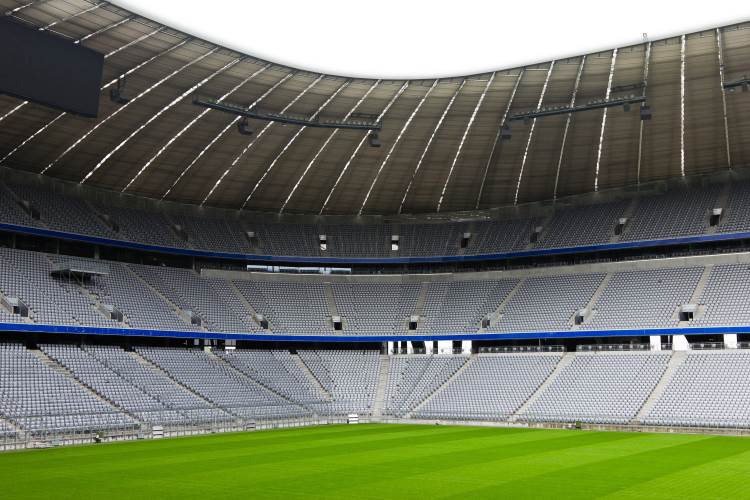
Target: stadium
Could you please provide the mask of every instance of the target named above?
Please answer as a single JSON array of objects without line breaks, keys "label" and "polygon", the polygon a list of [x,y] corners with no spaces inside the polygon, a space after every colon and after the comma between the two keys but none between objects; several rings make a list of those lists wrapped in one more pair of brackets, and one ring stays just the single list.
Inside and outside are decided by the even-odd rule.
[{"label": "stadium", "polygon": [[336,75],[260,58],[179,26],[126,7],[96,0],[0,0],[0,334],[0,478],[3,498],[213,498],[746,498],[750,453],[750,28],[750,22],[727,23],[599,50],[462,76],[402,78]]}]

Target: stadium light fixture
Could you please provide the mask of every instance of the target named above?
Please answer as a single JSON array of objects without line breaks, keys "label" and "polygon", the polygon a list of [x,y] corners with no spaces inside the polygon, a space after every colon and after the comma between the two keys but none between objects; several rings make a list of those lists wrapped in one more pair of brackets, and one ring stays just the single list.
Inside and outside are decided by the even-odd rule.
[{"label": "stadium light fixture", "polygon": [[114,103],[120,105],[124,105],[128,103],[131,99],[124,95],[124,90],[126,81],[124,75],[123,77],[118,78],[116,87],[110,88],[110,100]]},{"label": "stadium light fixture", "polygon": [[[213,195],[216,190],[222,183],[224,179],[237,165],[251,148],[259,141],[275,122],[270,120],[258,133],[256,137],[251,140],[233,160],[220,176],[199,205],[204,206]],[[324,75],[319,75],[316,79],[311,82],[286,105],[281,111],[282,115],[296,103],[324,78]],[[235,119],[240,120],[239,116]],[[269,90],[262,98],[271,90]]]},{"label": "stadium light fixture", "polygon": [[[344,165],[322,205],[318,215],[322,215],[327,208],[329,203],[341,180],[346,173],[349,167],[355,159],[365,141],[369,137],[369,133],[362,137],[347,161]],[[391,107],[407,88],[409,86],[409,82],[407,80],[391,98],[377,117],[377,121],[379,121],[387,114]]]},{"label": "stadium light fixture", "polygon": [[[283,213],[287,205],[290,201],[302,181],[320,156],[326,149],[329,143],[332,141],[339,131],[339,129],[333,129],[331,133],[308,163],[304,170],[293,186],[290,192],[286,198],[279,211],[279,214]],[[365,100],[380,84],[382,80],[376,80],[359,99],[349,111],[344,118],[346,120],[355,115],[356,111]]]},{"label": "stadium light fixture", "polygon": [[501,140],[510,140],[512,137],[512,130],[509,124],[504,124],[501,128],[500,135]]},{"label": "stadium light fixture", "polygon": [[248,122],[248,117],[243,117],[237,124],[237,130],[240,135],[249,136],[253,135],[254,132],[250,126]]},{"label": "stadium light fixture", "polygon": [[[274,158],[267,167],[251,191],[246,198],[241,207],[242,210],[247,206],[254,194],[270,173],[274,167],[281,158],[300,136],[307,127],[301,126],[297,131],[287,142],[278,154]],[[347,80],[338,87],[316,110],[310,118],[311,120],[315,120],[320,113],[336,98],[341,91],[348,87],[351,81]]]},{"label": "stadium light fixture", "polygon": [[723,89],[731,91],[729,92],[734,92],[736,88],[740,88],[742,92],[747,92],[750,88],[750,79],[746,76],[742,76],[744,77],[736,81],[728,82],[723,84]]},{"label": "stadium light fixture", "polygon": [[194,105],[200,106],[248,118],[285,124],[300,125],[304,127],[319,128],[336,128],[379,131],[382,127],[381,121],[375,120],[371,121],[357,120],[340,120],[320,118],[317,113],[313,117],[299,116],[282,112],[278,113],[257,111],[248,109],[238,105],[228,103],[215,99],[206,99],[196,95],[193,100]]},{"label": "stadium light fixture", "polygon": [[[170,194],[175,187],[185,176],[199,161],[228,131],[235,124],[240,120],[241,116],[236,116],[228,123],[224,127],[220,132],[213,137],[186,166],[172,183],[170,187],[164,192],[161,198],[163,200]],[[273,92],[285,82],[294,76],[295,72],[289,72],[283,77],[270,87],[257,99],[247,106],[249,110],[255,106]],[[219,181],[228,173],[228,168],[221,176]]]}]

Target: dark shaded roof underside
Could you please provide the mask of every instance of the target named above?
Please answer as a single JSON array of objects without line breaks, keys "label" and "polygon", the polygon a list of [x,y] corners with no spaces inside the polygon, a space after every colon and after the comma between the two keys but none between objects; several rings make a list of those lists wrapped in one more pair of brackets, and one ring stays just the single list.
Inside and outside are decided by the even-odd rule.
[{"label": "dark shaded roof underside", "polygon": [[[49,30],[106,54],[103,85],[127,73],[125,92],[132,101],[123,107],[109,101],[109,87],[102,90],[98,119],[83,118],[0,95],[0,164],[105,189],[172,201],[269,212],[343,214],[381,214],[462,211],[523,203],[750,165],[750,93],[721,91],[721,59],[726,82],[750,73],[750,23],[617,49],[559,61],[462,78],[410,81],[352,79],[300,71],[243,55],[160,25],[107,3],[83,0],[0,1],[1,10],[29,24]],[[363,131],[319,129],[252,121],[254,136],[238,135],[231,116],[192,105],[196,93],[248,106],[259,100],[258,109],[342,119],[351,112],[383,117],[382,148],[369,148]],[[605,98],[609,87],[611,96],[645,93],[654,119],[641,123],[637,109],[628,113],[619,108],[594,111],[512,123],[512,140],[497,140],[503,117],[543,106],[562,106]]]}]

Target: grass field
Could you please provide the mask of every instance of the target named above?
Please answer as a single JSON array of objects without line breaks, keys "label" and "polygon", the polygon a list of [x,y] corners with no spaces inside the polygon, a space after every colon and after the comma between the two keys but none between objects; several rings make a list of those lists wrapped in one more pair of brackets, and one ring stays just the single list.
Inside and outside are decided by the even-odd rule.
[{"label": "grass field", "polygon": [[119,443],[64,448],[0,453],[0,498],[139,498],[143,500],[154,498],[332,498],[336,499],[435,498],[750,498],[750,439],[712,436],[462,427],[375,424],[354,426],[334,426]]}]

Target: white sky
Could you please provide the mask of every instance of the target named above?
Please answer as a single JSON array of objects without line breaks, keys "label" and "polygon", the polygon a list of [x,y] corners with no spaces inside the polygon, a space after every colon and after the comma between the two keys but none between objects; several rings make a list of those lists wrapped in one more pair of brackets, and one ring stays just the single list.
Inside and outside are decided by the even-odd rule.
[{"label": "white sky", "polygon": [[118,5],[175,28],[236,50],[277,63],[324,73],[348,76],[384,78],[423,78],[464,75],[514,67],[641,42],[644,31],[653,40],[677,34],[750,20],[750,2],[734,0],[709,1],[685,0],[631,0],[624,2],[597,0],[261,0],[114,0]]}]

